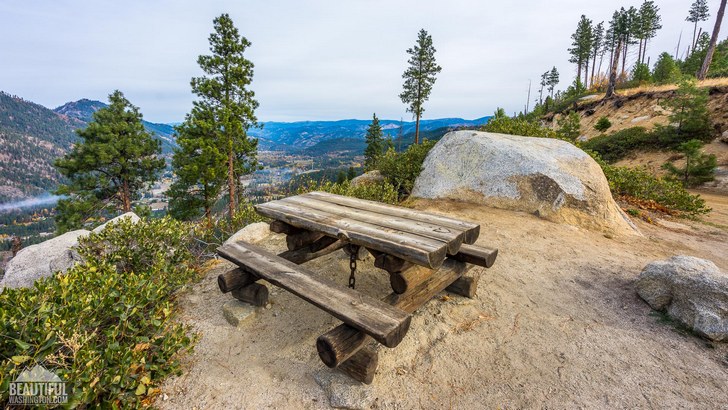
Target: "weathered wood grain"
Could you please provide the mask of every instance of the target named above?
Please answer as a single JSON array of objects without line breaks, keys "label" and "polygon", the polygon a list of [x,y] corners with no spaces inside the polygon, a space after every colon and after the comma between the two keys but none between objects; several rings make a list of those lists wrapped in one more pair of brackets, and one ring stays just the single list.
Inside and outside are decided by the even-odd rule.
[{"label": "weathered wood grain", "polygon": [[478,284],[481,274],[474,269],[470,271],[471,274],[464,275],[459,278],[446,288],[446,291],[460,295],[471,299],[475,297],[477,293]]},{"label": "weathered wood grain", "polygon": [[319,199],[327,202],[378,213],[385,215],[400,217],[431,224],[441,225],[452,229],[459,230],[464,232],[464,243],[471,244],[477,240],[480,230],[480,225],[474,223],[453,218],[433,213],[409,209],[397,206],[389,205],[378,202],[343,196],[322,192],[310,192],[299,196]]},{"label": "weathered wood grain", "polygon": [[286,241],[288,250],[296,250],[311,244],[322,238],[324,235],[323,233],[311,231],[304,231],[294,234],[287,234]]},{"label": "weathered wood grain", "polygon": [[[462,275],[469,268],[465,263],[448,259],[438,271],[426,280],[404,294],[392,293],[382,300],[410,314],[419,308]],[[317,338],[317,349],[322,360],[328,367],[336,367],[360,350],[365,344],[372,340],[369,336],[363,336],[359,330],[345,323],[343,323]]]},{"label": "weathered wood grain", "polygon": [[465,232],[462,230],[449,228],[444,226],[422,221],[417,221],[400,217],[372,212],[365,209],[353,208],[320,200],[315,198],[303,196],[295,196],[282,199],[280,202],[285,203],[299,205],[325,212],[329,214],[387,228],[395,229],[416,235],[438,240],[448,245],[448,253],[455,254],[464,240]]},{"label": "weathered wood grain", "polygon": [[241,268],[236,268],[219,275],[217,280],[219,288],[222,293],[227,293],[235,289],[243,287],[255,282],[258,278],[252,274],[245,271]]},{"label": "weathered wood grain", "polygon": [[331,237],[325,236],[317,241],[300,249],[285,251],[277,255],[296,264],[301,264],[317,258],[331,253],[346,246],[348,243]]},{"label": "weathered wood grain", "polygon": [[498,253],[498,249],[463,244],[460,248],[457,254],[448,256],[449,258],[468,263],[484,267],[489,268],[493,265],[497,257]]},{"label": "weathered wood grain", "polygon": [[302,230],[286,223],[282,221],[275,220],[270,222],[269,226],[271,231],[276,233],[291,234],[296,234],[302,232]]},{"label": "weathered wood grain", "polygon": [[231,294],[236,299],[257,306],[265,306],[268,302],[269,293],[268,289],[265,285],[258,283],[252,283],[244,287],[232,290]]},{"label": "weathered wood grain", "polygon": [[369,335],[380,343],[388,347],[394,347],[399,344],[409,328],[411,320],[411,315],[389,304],[375,299],[356,291],[339,285],[325,278],[317,278],[313,272],[275,255],[257,246],[241,242],[225,245],[217,249],[218,253],[224,258],[252,272],[257,276],[298,296],[355,328]]},{"label": "weathered wood grain", "polygon": [[378,226],[346,218],[342,218],[325,212],[301,206],[283,203],[279,200],[255,206],[258,213],[287,223],[296,227],[320,232],[352,243],[381,251],[396,256],[414,263],[432,268],[438,268],[444,260],[447,249],[447,244],[433,239],[415,235],[393,229]]},{"label": "weathered wood grain", "polygon": [[370,347],[364,347],[347,360],[339,365],[338,369],[358,381],[367,384],[371,384],[374,378],[376,370],[378,366],[378,352],[374,349]]},{"label": "weathered wood grain", "polygon": [[401,271],[390,273],[390,284],[394,292],[398,294],[404,294],[408,289],[412,289],[433,275],[435,271],[421,266],[413,266],[409,268]]}]

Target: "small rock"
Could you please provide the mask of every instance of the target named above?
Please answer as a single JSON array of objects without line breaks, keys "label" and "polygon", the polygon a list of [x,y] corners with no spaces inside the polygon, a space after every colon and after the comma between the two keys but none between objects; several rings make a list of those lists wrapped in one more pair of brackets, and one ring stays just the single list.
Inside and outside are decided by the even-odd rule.
[{"label": "small rock", "polygon": [[650,116],[642,116],[634,118],[631,121],[631,123],[638,123],[647,120],[651,118]]},{"label": "small rock", "polygon": [[256,312],[256,308],[252,305],[247,303],[236,300],[231,300],[224,303],[222,307],[224,317],[230,324],[236,327],[240,326],[244,321],[254,316]]},{"label": "small rock", "polygon": [[350,184],[353,186],[360,186],[374,184],[378,184],[384,182],[385,180],[384,176],[378,170],[374,170],[365,173],[352,179]]},{"label": "small rock", "polygon": [[231,236],[224,244],[231,244],[239,241],[251,243],[256,243],[266,238],[271,233],[269,224],[264,222],[259,222],[248,225]]},{"label": "small rock", "polygon": [[711,261],[688,256],[674,256],[670,260],[650,262],[640,274],[636,284],[638,295],[655,310],[666,311],[668,315],[704,337],[716,341],[728,340],[728,273],[723,272]]},{"label": "small rock", "polygon": [[577,141],[582,142],[584,142],[588,141],[588,137],[584,135],[582,135],[577,138]]},{"label": "small rock", "polygon": [[724,143],[728,144],[728,130],[726,132],[725,130],[719,138],[719,141]]},{"label": "small rock", "polygon": [[98,233],[102,231],[110,224],[114,224],[124,219],[130,219],[133,224],[135,224],[140,221],[140,217],[133,212],[127,212],[110,220],[103,224],[93,229],[92,233]]},{"label": "small rock", "polygon": [[323,389],[326,396],[328,397],[330,406],[334,408],[357,409],[370,409],[375,399],[372,398],[371,389],[366,385],[356,381],[348,376],[336,371],[326,368],[315,372],[313,376],[317,384]]}]

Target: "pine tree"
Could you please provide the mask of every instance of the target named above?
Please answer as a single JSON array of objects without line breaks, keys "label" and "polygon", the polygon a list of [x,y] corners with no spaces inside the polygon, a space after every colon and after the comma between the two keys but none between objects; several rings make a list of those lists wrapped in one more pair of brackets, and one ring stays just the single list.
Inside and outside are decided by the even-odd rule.
[{"label": "pine tree", "polygon": [[253,76],[253,63],[244,57],[244,53],[251,44],[245,37],[241,36],[227,13],[213,19],[214,31],[209,37],[211,55],[201,55],[198,59],[198,64],[207,76],[193,78],[191,82],[192,92],[202,99],[194,103],[200,110],[213,112],[212,126],[226,156],[227,168],[227,183],[229,218],[233,217],[236,207],[236,189],[239,184],[239,178],[258,169],[257,154],[257,139],[248,137],[247,130],[257,125],[257,119],[254,113],[259,104],[254,98],[254,92],[249,89]]},{"label": "pine tree", "polygon": [[705,59],[703,63],[702,67],[697,76],[698,80],[704,80],[706,77],[710,67],[715,50],[719,33],[725,10],[726,6],[727,0],[721,0],[716,20],[710,42]]},{"label": "pine tree", "polygon": [[373,114],[373,119],[367,130],[365,140],[367,145],[364,152],[365,160],[365,166],[366,170],[371,170],[375,169],[384,150],[383,132],[376,114]]},{"label": "pine tree", "polygon": [[668,52],[663,52],[658,58],[652,74],[653,80],[658,84],[664,84],[676,82],[681,75],[680,70],[672,56]]},{"label": "pine tree", "polygon": [[572,47],[568,50],[571,56],[569,62],[573,63],[577,65],[577,83],[581,81],[582,68],[586,65],[586,71],[588,71],[588,62],[591,50],[592,42],[592,24],[591,20],[587,19],[585,15],[582,15],[575,31],[572,35]]},{"label": "pine tree", "polygon": [[635,35],[639,40],[638,63],[643,64],[645,60],[647,44],[651,39],[655,37],[658,30],[662,28],[661,22],[661,18],[658,13],[659,11],[659,7],[655,5],[654,1],[647,0],[644,1],[639,10],[637,20],[638,23]]},{"label": "pine tree", "polygon": [[212,223],[212,208],[218,199],[225,183],[227,174],[226,163],[227,157],[224,150],[216,136],[214,113],[197,105],[187,116],[184,123],[176,127],[178,147],[173,154],[172,167],[177,178],[166,194],[170,199],[170,214],[177,219],[188,220],[199,216],[201,210],[209,227]]},{"label": "pine tree", "polygon": [[422,28],[418,34],[417,42],[414,47],[407,50],[410,57],[408,61],[409,66],[405,71],[402,76],[404,80],[403,91],[400,95],[402,102],[409,105],[406,112],[411,112],[416,118],[415,144],[419,144],[419,127],[420,119],[424,111],[423,103],[428,99],[436,79],[436,75],[441,72],[441,67],[436,63],[435,56],[436,49],[433,46],[431,36]]},{"label": "pine tree", "polygon": [[[604,39],[604,23],[600,21],[600,23],[593,27],[592,44],[592,69],[590,79],[590,83],[593,85],[595,75],[596,61],[598,55],[600,51],[603,47]],[[589,84],[585,84],[586,87],[589,88]]]},{"label": "pine tree", "polygon": [[694,139],[683,143],[678,146],[678,151],[684,154],[686,162],[684,167],[680,168],[669,162],[663,164],[662,168],[668,171],[674,177],[680,180],[685,187],[693,187],[709,181],[713,180],[715,176],[715,171],[717,164],[717,157],[713,154],[708,155],[701,152],[702,142],[698,140]]},{"label": "pine tree", "polygon": [[539,98],[539,104],[543,104],[543,94],[544,86],[545,88],[548,84],[548,80],[550,72],[548,71],[547,71],[541,75],[540,83]]},{"label": "pine tree", "polygon": [[691,45],[693,51],[697,45],[696,40],[697,42],[697,24],[703,21],[707,21],[710,15],[709,12],[709,8],[707,4],[707,0],[695,0],[690,7],[686,21],[694,23],[694,27],[693,38]]},{"label": "pine tree", "polygon": [[558,133],[570,140],[575,141],[580,135],[581,130],[580,121],[580,117],[578,113],[573,111],[564,116],[557,121],[558,127],[559,125]]},{"label": "pine tree", "polygon": [[707,106],[708,100],[708,93],[706,89],[698,88],[694,79],[692,80],[685,80],[681,82],[680,86],[673,97],[662,100],[660,105],[667,110],[672,112],[669,118],[671,124],[675,124],[675,126],[662,127],[662,138],[669,143],[680,143],[690,139],[695,139],[706,141],[712,137],[712,126]]},{"label": "pine tree", "polygon": [[553,99],[553,95],[556,85],[558,85],[559,81],[559,73],[555,65],[549,73],[548,78],[548,90],[550,93],[551,98]]},{"label": "pine tree", "polygon": [[76,131],[81,140],[71,151],[54,163],[57,169],[68,180],[56,190],[56,194],[68,197],[59,201],[57,221],[59,231],[80,228],[90,217],[107,212],[115,213],[132,211],[132,202],[139,197],[142,191],[155,181],[165,165],[165,161],[157,156],[161,153],[161,144],[145,131],[140,111],[128,101],[120,91],[116,90],[109,97],[109,106],[101,109],[93,114],[93,119],[86,128]]}]

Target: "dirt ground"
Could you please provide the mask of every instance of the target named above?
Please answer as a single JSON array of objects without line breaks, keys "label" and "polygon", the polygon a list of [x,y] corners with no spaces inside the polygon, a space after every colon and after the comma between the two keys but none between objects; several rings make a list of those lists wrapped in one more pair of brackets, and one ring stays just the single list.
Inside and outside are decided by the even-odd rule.
[{"label": "dirt ground", "polygon": [[[710,223],[676,220],[650,224],[635,220],[644,237],[606,237],[600,233],[541,220],[532,215],[451,202],[418,201],[414,207],[479,222],[482,227],[478,244],[500,248],[495,266],[483,272],[475,300],[443,293],[415,313],[409,333],[396,349],[381,348],[378,372],[372,385],[364,385],[322,365],[315,348],[316,338],[339,323],[332,317],[282,290],[271,287],[271,305],[235,329],[222,316],[221,305],[232,298],[218,291],[215,276],[226,269],[226,262],[211,270],[203,281],[183,297],[181,319],[201,335],[196,347],[185,359],[184,375],[168,380],[156,405],[162,408],[219,409],[239,408],[314,409],[335,407],[396,409],[440,408],[728,408],[728,344],[712,343],[689,334],[666,322],[635,294],[634,281],[647,262],[679,254],[708,258],[728,271],[728,203],[723,196],[709,202],[716,210]],[[360,264],[356,288],[371,295],[382,296],[388,293],[388,276],[374,269],[370,260]],[[341,251],[305,265],[345,285],[347,278],[347,263]],[[275,251],[285,246],[282,236],[276,235],[263,243]]]}]

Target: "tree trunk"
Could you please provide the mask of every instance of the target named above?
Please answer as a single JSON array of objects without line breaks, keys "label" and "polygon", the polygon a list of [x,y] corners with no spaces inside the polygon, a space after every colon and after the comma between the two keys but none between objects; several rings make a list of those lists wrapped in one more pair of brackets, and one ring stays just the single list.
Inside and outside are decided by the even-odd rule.
[{"label": "tree trunk", "polygon": [[420,116],[419,111],[416,115],[416,130],[414,143],[415,145],[419,144],[419,132]]},{"label": "tree trunk", "polygon": [[577,84],[581,81],[581,73],[582,67],[582,63],[581,61],[576,64],[578,64],[577,71],[577,77],[576,75],[577,82],[576,80]]},{"label": "tree trunk", "polygon": [[701,69],[698,75],[698,80],[703,80],[705,79],[711,64],[717,41],[720,30],[721,23],[724,16],[726,5],[727,0],[722,0],[719,8],[709,47],[704,61]]},{"label": "tree trunk", "polygon": [[629,38],[625,39],[623,46],[624,46],[624,48],[622,58],[622,64],[621,75],[625,74],[627,55]]},{"label": "tree trunk", "polygon": [[234,168],[232,142],[231,138],[229,141],[228,154],[228,179],[229,201],[229,220],[232,221],[235,211],[235,191]]},{"label": "tree trunk", "polygon": [[[645,39],[644,41],[644,45],[642,51],[642,63],[644,64],[646,56],[647,45],[648,39]],[[648,65],[649,67],[649,62]]]},{"label": "tree trunk", "polygon": [[585,90],[588,89],[588,85],[589,65],[589,58],[587,58],[585,62],[584,75],[584,88]]},{"label": "tree trunk", "polygon": [[125,214],[126,213],[131,211],[131,200],[130,196],[131,196],[129,189],[129,185],[127,179],[123,179],[122,186],[122,190],[121,194],[122,198],[122,210]]},{"label": "tree trunk", "polygon": [[596,62],[598,50],[596,48],[592,60],[592,67],[590,79],[591,84],[593,87],[595,71],[596,66]]},{"label": "tree trunk", "polygon": [[637,63],[640,64],[641,64],[642,51],[643,45],[642,40],[641,38],[639,42],[638,53],[638,58]]},{"label": "tree trunk", "polygon": [[605,97],[605,99],[610,98],[615,94],[615,89],[616,83],[617,73],[619,62],[619,55],[621,52],[622,42],[623,41],[619,40],[616,47],[615,52],[615,57],[612,64],[610,71],[609,81]]},{"label": "tree trunk", "polygon": [[697,38],[696,34],[697,30],[697,23],[698,21],[696,19],[694,26],[694,28],[693,39],[691,44],[692,46],[693,51],[696,44]]}]

